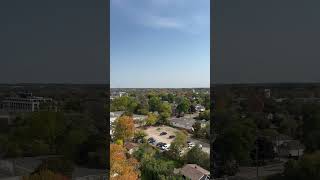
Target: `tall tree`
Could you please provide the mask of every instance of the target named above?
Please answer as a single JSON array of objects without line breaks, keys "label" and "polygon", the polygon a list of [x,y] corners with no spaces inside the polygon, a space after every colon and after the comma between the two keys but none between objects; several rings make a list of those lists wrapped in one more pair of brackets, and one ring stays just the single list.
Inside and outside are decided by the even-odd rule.
[{"label": "tall tree", "polygon": [[178,104],[177,109],[177,110],[179,114],[184,113],[188,113],[190,108],[190,104],[191,105],[189,100],[187,98],[183,98],[181,102]]},{"label": "tall tree", "polygon": [[135,130],[133,118],[129,116],[120,116],[114,123],[114,139],[118,140],[119,139],[125,141],[126,141],[134,136],[134,132]]},{"label": "tall tree", "polygon": [[111,144],[110,147],[110,179],[113,180],[136,180],[138,179],[137,162],[136,160],[131,158],[127,159],[124,148],[120,145],[115,144]]},{"label": "tall tree", "polygon": [[158,116],[156,114],[152,113],[148,113],[148,116],[146,120],[146,125],[149,126],[153,125],[157,122],[158,118]]},{"label": "tall tree", "polygon": [[158,111],[159,107],[161,103],[161,102],[160,98],[156,96],[152,96],[149,100],[149,110],[152,112]]},{"label": "tall tree", "polygon": [[178,131],[175,138],[171,144],[169,152],[170,155],[175,158],[179,158],[181,154],[181,151],[186,147],[187,143],[187,135],[184,133],[180,131]]},{"label": "tall tree", "polygon": [[167,124],[168,122],[168,118],[171,116],[172,112],[171,105],[169,103],[165,102],[163,103],[161,103],[159,107],[159,111],[160,115],[158,123],[159,121],[162,124]]}]

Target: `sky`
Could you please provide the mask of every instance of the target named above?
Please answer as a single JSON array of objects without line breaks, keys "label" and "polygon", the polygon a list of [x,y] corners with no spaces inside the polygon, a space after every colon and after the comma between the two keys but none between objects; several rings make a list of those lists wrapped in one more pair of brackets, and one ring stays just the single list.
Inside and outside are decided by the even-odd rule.
[{"label": "sky", "polygon": [[280,0],[256,1],[258,0],[226,0],[224,1],[218,1],[216,15],[217,13],[217,23],[216,27],[217,35],[217,58],[213,64],[213,83],[278,83],[285,82],[289,83],[304,82],[320,82],[320,53],[319,49],[320,35],[320,25],[319,21],[320,15],[320,1]]},{"label": "sky", "polygon": [[88,0],[55,0],[51,1],[35,0],[2,0],[0,4],[0,83],[91,83],[107,83],[109,73],[106,67],[107,62],[104,57],[105,51],[106,13],[105,6],[105,1],[101,0],[96,1]]},{"label": "sky", "polygon": [[190,0],[111,0],[110,13],[110,73],[111,88],[179,88],[202,87],[209,87],[210,83],[210,0],[204,0],[196,1]]}]

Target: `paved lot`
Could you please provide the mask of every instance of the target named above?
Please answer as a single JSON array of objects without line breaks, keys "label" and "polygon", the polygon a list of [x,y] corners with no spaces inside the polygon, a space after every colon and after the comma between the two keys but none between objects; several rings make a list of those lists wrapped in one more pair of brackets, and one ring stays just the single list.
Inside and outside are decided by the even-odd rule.
[{"label": "paved lot", "polygon": [[[145,130],[143,131],[145,131],[147,135],[147,139],[151,137],[153,137],[156,141],[156,143],[161,142],[169,144],[171,144],[171,142],[175,139],[169,139],[170,134],[171,135],[175,135],[179,130],[173,128],[168,126],[156,126],[158,127],[152,126]],[[160,136],[160,133],[164,131],[168,133],[167,135]]]},{"label": "paved lot", "polygon": [[196,139],[190,138],[187,139],[195,144],[201,144],[202,146],[202,151],[206,152],[206,153],[210,154],[210,144],[206,142]]},{"label": "paved lot", "polygon": [[183,117],[178,118],[176,117],[172,117],[171,116],[170,121],[173,125],[174,126],[185,129],[190,130],[192,129],[192,125],[197,121],[194,118],[198,116],[200,114],[196,113],[193,113],[195,114],[187,114]]},{"label": "paved lot", "polygon": [[[151,137],[153,137],[156,141],[156,143],[161,142],[169,144],[171,144],[171,142],[175,139],[169,139],[170,134],[171,135],[175,135],[179,130],[168,126],[156,126],[158,127],[153,126],[143,130],[145,131],[147,135],[147,139]],[[190,141],[194,143],[195,144],[200,144],[203,146],[202,150],[207,153],[210,154],[210,147],[209,143],[195,139],[191,138],[191,134],[188,134],[188,141]],[[160,133],[164,131],[167,132],[167,135],[160,136]]]}]

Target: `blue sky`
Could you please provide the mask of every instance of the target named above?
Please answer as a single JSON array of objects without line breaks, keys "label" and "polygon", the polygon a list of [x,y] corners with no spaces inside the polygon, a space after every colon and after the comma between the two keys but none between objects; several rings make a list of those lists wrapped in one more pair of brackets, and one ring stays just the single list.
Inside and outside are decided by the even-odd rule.
[{"label": "blue sky", "polygon": [[111,40],[110,58],[111,84],[111,88],[171,88],[194,87],[209,87],[210,81],[210,9],[209,0],[111,0],[111,21],[110,26],[111,32],[110,36]]}]

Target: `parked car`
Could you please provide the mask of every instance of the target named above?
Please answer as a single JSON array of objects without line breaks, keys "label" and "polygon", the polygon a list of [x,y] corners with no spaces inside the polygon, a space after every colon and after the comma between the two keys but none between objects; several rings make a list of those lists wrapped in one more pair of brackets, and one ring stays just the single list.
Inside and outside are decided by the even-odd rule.
[{"label": "parked car", "polygon": [[156,144],[157,147],[161,147],[165,144],[162,142],[160,142]]},{"label": "parked car", "polygon": [[176,137],[174,135],[170,135],[169,138],[170,139],[172,139]]},{"label": "parked car", "polygon": [[187,142],[188,146],[189,150],[190,149],[194,147],[195,145],[195,144],[189,141]]},{"label": "parked car", "polygon": [[154,138],[152,138],[152,137],[148,139],[148,143],[152,144],[156,142]]},{"label": "parked car", "polygon": [[162,132],[161,131],[160,136],[166,135],[168,133],[166,132]]},{"label": "parked car", "polygon": [[164,150],[168,151],[170,146],[170,144],[165,144],[160,148],[163,150]]}]

